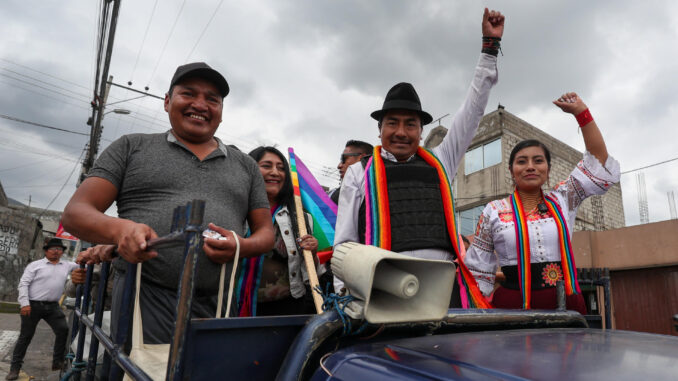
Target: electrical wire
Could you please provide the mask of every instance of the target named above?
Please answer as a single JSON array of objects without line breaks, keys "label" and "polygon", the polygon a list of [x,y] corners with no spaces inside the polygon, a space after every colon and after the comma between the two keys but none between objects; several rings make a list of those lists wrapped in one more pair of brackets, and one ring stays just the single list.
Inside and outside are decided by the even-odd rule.
[{"label": "electrical wire", "polygon": [[4,151],[10,151],[45,156],[58,159],[69,161],[74,161],[70,158],[68,158],[51,153],[48,153],[40,151],[35,151],[32,147],[13,142],[0,141],[0,145],[5,146]]},{"label": "electrical wire", "polygon": [[87,101],[85,100],[76,98],[70,95],[66,94],[60,92],[31,82],[2,73],[0,73],[0,76],[6,77],[14,80],[20,82],[28,84],[32,86],[46,90],[78,101],[85,102]]},{"label": "electrical wire", "polygon": [[625,174],[649,168],[663,164],[677,160],[678,160],[678,156],[677,158],[675,158],[652,164],[642,167],[634,169],[627,171],[622,172],[619,174]]},{"label": "electrical wire", "polygon": [[3,114],[0,114],[0,118],[2,118],[14,121],[31,125],[43,128],[45,128],[74,134],[88,136],[91,134],[87,133],[79,132],[60,128],[46,125],[17,118]]},{"label": "electrical wire", "polygon": [[102,68],[102,60],[105,42],[107,23],[107,18],[109,2],[105,0],[101,0],[102,8],[101,6],[98,21],[99,26],[97,36],[97,45],[96,64],[95,81],[93,93],[94,100],[96,101],[97,96],[97,92],[99,91],[100,80],[100,76]]},{"label": "electrical wire", "polygon": [[4,188],[9,189],[17,189],[36,188],[47,188],[51,187],[60,186],[61,184],[59,183],[55,183],[57,184],[48,184],[30,185],[10,186],[4,186]]},{"label": "electrical wire", "polygon": [[[5,133],[15,135],[12,137],[18,137],[20,141],[26,142],[30,146],[36,146],[36,139],[35,132],[31,130],[18,130],[18,132],[15,128],[9,127],[7,128],[0,128],[0,133]],[[76,146],[65,144],[60,141],[50,140],[43,138],[43,135],[38,135],[40,141],[48,145],[53,145],[58,147],[61,149],[65,148],[69,148],[75,150],[74,154],[78,152],[82,149],[81,144],[79,144]],[[79,143],[81,141],[68,140],[71,142]],[[16,134],[24,134],[23,136]],[[11,143],[12,141],[8,141]]]},{"label": "electrical wire", "polygon": [[[101,8],[103,2],[101,1],[97,3],[96,16],[96,21],[94,24],[95,30],[93,34],[92,46],[92,50],[94,57],[91,64],[90,69],[90,78],[93,84],[96,82],[97,74],[96,76],[95,72],[97,68],[98,42],[98,35],[100,26]],[[93,95],[96,91],[96,86],[94,89],[88,88]]]},{"label": "electrical wire", "polygon": [[[58,89],[66,91],[78,96],[82,97],[86,99],[90,99],[88,95],[76,92],[54,84],[49,82],[47,82],[31,76],[14,71],[10,69],[0,67],[1,70],[4,70],[17,75],[30,79],[34,81],[54,87]],[[10,78],[12,78],[16,80],[20,80],[13,77],[6,75],[4,75]],[[29,83],[31,82],[26,82]]]},{"label": "electrical wire", "polygon": [[[90,107],[86,106],[83,104],[76,104],[68,102],[62,99],[51,96],[37,91],[33,90],[20,86],[17,84],[1,80],[0,79],[0,83],[4,83],[9,85],[23,90],[29,92],[64,103],[68,105],[80,108],[87,110],[90,110]],[[89,103],[88,101],[87,104]]]},{"label": "electrical wire", "polygon": [[224,0],[221,0],[218,4],[214,11],[212,15],[203,29],[200,35],[189,53],[185,60],[185,62],[189,62],[189,60],[195,49],[196,48],[203,37],[209,26],[215,17],[219,10]]},{"label": "electrical wire", "polygon": [[89,91],[90,89],[87,87],[72,81],[66,80],[62,78],[37,70],[25,65],[14,62],[10,60],[4,58],[0,58],[0,61],[3,61],[9,63],[13,65],[18,66],[23,68],[48,77],[59,80],[60,81],[71,84]]},{"label": "electrical wire", "polygon": [[[46,159],[33,162],[13,167],[8,168],[0,169],[0,172],[4,172],[23,168],[44,163],[53,160],[53,158],[48,158],[50,159]],[[80,150],[79,148],[78,151]]]},{"label": "electrical wire", "polygon": [[140,55],[143,49],[148,33],[151,24],[154,16],[158,0],[155,0],[152,10],[151,15],[147,24],[144,35],[142,39],[142,42],[136,57],[132,72],[130,76],[130,82],[132,81],[139,61]]},{"label": "electrical wire", "polygon": [[167,38],[163,46],[159,57],[154,68],[147,85],[150,85],[156,73],[158,67],[164,55],[164,53],[174,31],[181,14],[185,6],[186,0],[183,0],[182,4],[171,28]]},{"label": "electrical wire", "polygon": [[78,159],[78,160],[68,176],[66,180],[60,189],[54,197],[49,203],[41,212],[38,216],[37,219],[39,219],[43,215],[45,211],[47,211],[52,204],[58,197],[70,180],[71,177],[77,168],[80,164],[80,160],[81,160],[86,150],[82,150],[82,151]]}]

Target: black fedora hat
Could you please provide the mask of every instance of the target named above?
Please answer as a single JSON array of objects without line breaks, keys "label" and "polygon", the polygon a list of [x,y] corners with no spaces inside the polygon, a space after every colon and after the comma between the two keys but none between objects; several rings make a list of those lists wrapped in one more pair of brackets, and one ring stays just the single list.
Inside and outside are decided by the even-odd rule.
[{"label": "black fedora hat", "polygon": [[64,245],[62,240],[57,238],[52,238],[43,246],[43,250],[47,250],[51,247],[61,247],[65,250],[67,247]]},{"label": "black fedora hat", "polygon": [[222,97],[226,97],[230,90],[228,83],[222,75],[204,62],[194,62],[177,67],[170,84],[170,89],[185,77],[192,76],[200,77],[210,81],[217,87]]},{"label": "black fedora hat", "polygon": [[401,82],[392,87],[387,94],[381,110],[374,111],[371,115],[371,117],[380,122],[387,111],[399,109],[402,110],[409,110],[417,112],[420,116],[422,126],[429,124],[433,119],[430,114],[422,110],[419,97],[413,86],[409,83]]}]

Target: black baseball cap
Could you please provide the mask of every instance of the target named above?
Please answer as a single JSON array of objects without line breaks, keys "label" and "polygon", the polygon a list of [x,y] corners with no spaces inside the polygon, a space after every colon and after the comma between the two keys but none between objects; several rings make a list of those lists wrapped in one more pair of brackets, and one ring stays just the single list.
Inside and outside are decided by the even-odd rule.
[{"label": "black baseball cap", "polygon": [[195,62],[179,66],[176,70],[170,85],[170,89],[187,76],[194,76],[203,78],[210,81],[216,85],[222,97],[226,97],[230,90],[227,82],[223,76],[204,62]]}]

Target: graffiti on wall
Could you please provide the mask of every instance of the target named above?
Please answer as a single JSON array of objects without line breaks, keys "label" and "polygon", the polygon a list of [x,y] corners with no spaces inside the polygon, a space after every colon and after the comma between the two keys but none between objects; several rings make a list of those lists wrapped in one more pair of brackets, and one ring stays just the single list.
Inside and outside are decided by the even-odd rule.
[{"label": "graffiti on wall", "polygon": [[10,226],[0,225],[0,255],[5,254],[11,254],[16,255],[18,252],[18,248],[20,240],[20,229]]}]

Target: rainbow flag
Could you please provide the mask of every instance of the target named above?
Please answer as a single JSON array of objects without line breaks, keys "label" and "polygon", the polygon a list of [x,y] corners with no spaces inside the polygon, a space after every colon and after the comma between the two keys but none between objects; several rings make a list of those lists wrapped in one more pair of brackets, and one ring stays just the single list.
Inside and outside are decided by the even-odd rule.
[{"label": "rainbow flag", "polygon": [[312,174],[299,158],[295,154],[293,148],[288,148],[292,183],[294,190],[294,194],[300,196],[304,210],[312,215],[313,219],[313,235],[318,241],[318,251],[325,250],[333,246],[335,229],[337,214],[337,206],[328,196]]}]

